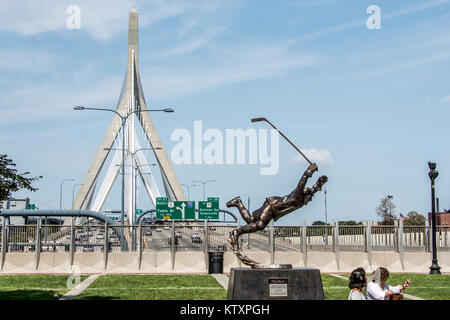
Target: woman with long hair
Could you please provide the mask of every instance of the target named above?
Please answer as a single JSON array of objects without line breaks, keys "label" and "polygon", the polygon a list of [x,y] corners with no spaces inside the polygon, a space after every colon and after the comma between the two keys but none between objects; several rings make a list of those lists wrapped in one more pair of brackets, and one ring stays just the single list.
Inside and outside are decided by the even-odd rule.
[{"label": "woman with long hair", "polygon": [[404,284],[396,286],[391,286],[386,283],[389,276],[389,271],[383,267],[378,267],[368,280],[366,292],[368,300],[390,300],[391,296],[396,294],[400,294],[403,290],[410,286],[410,280],[406,280]]}]

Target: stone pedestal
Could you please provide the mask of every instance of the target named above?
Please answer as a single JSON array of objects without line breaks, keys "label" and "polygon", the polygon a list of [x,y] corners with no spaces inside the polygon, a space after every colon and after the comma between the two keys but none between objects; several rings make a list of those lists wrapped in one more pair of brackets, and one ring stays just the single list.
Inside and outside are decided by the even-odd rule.
[{"label": "stone pedestal", "polygon": [[309,268],[275,269],[277,268],[258,269],[244,268],[232,268],[230,273],[227,300],[270,300],[274,299],[291,300],[324,300],[323,288],[319,269]]}]

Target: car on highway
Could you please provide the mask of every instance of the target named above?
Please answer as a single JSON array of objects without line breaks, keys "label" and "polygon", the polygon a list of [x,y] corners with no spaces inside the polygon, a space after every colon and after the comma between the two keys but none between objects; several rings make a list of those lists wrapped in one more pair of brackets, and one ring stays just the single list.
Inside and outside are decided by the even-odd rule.
[{"label": "car on highway", "polygon": [[152,236],[152,232],[153,231],[149,230],[145,232],[145,236]]},{"label": "car on highway", "polygon": [[89,237],[85,234],[80,234],[79,237],[80,240],[84,240],[88,238]]},{"label": "car on highway", "polygon": [[192,243],[202,243],[202,240],[198,234],[196,235],[192,235],[191,238]]},{"label": "car on highway", "polygon": [[91,246],[83,246],[83,252],[94,252],[94,248]]},{"label": "car on highway", "polygon": [[180,231],[176,231],[175,233],[175,237],[178,238],[182,238],[182,235]]},{"label": "car on highway", "polygon": [[162,230],[162,228],[158,227],[155,229],[157,232],[161,232]]},{"label": "car on highway", "polygon": [[104,234],[98,233],[100,234],[97,234],[96,238],[99,239],[104,239]]},{"label": "car on highway", "polygon": [[170,226],[164,226],[165,231],[166,230],[170,230]]}]

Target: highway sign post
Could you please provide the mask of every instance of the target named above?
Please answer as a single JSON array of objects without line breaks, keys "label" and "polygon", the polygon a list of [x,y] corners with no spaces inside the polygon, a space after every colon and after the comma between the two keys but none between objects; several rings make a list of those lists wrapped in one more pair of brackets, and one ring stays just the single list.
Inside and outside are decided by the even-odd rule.
[{"label": "highway sign post", "polygon": [[195,220],[195,202],[191,201],[169,201],[167,197],[156,197],[156,218],[160,220],[165,220],[169,219],[174,220]]},{"label": "highway sign post", "polygon": [[208,197],[208,201],[199,201],[198,215],[198,219],[201,220],[215,220],[219,219],[219,198],[215,197]]}]

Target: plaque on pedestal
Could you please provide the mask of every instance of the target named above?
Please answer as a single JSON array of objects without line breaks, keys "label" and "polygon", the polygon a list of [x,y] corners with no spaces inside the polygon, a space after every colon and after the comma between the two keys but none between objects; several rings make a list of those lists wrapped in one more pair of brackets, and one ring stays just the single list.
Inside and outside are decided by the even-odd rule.
[{"label": "plaque on pedestal", "polygon": [[324,300],[323,288],[320,274],[320,270],[312,268],[294,268],[290,269],[284,268],[232,268],[230,273],[227,300],[273,300]]}]

